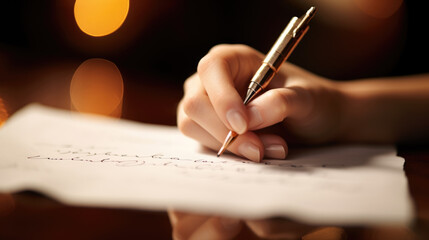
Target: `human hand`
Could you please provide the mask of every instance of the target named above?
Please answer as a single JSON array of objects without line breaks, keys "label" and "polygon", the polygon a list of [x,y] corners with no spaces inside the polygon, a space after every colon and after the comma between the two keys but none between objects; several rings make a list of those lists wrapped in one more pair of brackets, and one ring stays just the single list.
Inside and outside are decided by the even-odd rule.
[{"label": "human hand", "polygon": [[[337,240],[347,239],[345,232],[342,228],[334,227],[318,227],[301,224],[292,221],[281,219],[253,220],[241,221],[241,220],[222,217],[216,217],[203,215],[191,214],[170,210],[168,213],[173,230],[173,239],[177,240],[194,239],[203,239],[207,240],[214,239],[234,239],[241,236],[244,239],[291,239],[318,240],[322,239]],[[250,230],[250,234],[242,233]]]},{"label": "human hand", "polygon": [[168,214],[173,230],[172,236],[174,240],[197,239],[207,239],[205,240],[214,239],[231,239],[238,235],[241,230],[243,224],[240,220],[222,217],[216,217],[205,215],[190,214],[182,212],[170,210],[169,209]]},{"label": "human hand", "polygon": [[242,99],[247,90],[250,79],[259,67],[263,59],[263,54],[245,45],[218,45],[211,49],[209,53],[200,61],[197,73],[188,78],[184,85],[184,96],[179,104],[177,118],[179,129],[186,135],[198,141],[205,146],[215,150],[219,149],[230,129],[241,135],[229,146],[228,151],[258,163],[264,156],[271,158],[282,159],[286,157],[288,150],[286,141],[310,143],[321,143],[335,140],[341,134],[342,95],[339,87],[335,82],[315,75],[288,63],[284,64],[266,91],[245,106]]}]

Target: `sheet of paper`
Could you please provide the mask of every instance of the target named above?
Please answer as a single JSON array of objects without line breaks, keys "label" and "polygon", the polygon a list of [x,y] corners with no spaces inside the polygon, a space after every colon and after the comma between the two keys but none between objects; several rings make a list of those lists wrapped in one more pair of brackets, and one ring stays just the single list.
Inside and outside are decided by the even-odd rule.
[{"label": "sheet of paper", "polygon": [[287,160],[266,160],[258,164],[227,154],[218,159],[214,152],[205,150],[192,140],[185,137],[174,127],[151,125],[69,112],[31,104],[17,113],[0,129],[0,192],[11,192],[26,190],[35,190],[68,204],[90,206],[129,208],[152,210],[164,210],[171,208],[200,213],[218,214],[244,218],[285,217],[312,224],[407,224],[412,218],[412,206],[408,192],[407,182],[403,169],[404,160],[397,156],[393,146],[343,145],[293,150]]}]

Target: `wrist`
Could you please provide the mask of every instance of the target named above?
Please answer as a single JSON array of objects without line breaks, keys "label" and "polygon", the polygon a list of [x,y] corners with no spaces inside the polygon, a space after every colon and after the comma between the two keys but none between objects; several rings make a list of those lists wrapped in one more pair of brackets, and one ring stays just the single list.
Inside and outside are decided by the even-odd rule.
[{"label": "wrist", "polygon": [[356,128],[354,117],[353,109],[355,109],[357,99],[354,95],[349,82],[336,82],[335,86],[339,96],[339,128],[338,141],[353,141],[354,131]]},{"label": "wrist", "polygon": [[355,118],[353,110],[357,104],[357,100],[350,88],[351,88],[348,82],[333,81],[331,86],[336,97],[335,109],[337,110],[336,117],[336,122],[337,126],[335,127],[336,131],[335,136],[333,136],[333,140],[339,142],[346,142],[353,141],[354,131],[356,129]]},{"label": "wrist", "polygon": [[342,99],[341,100],[340,108],[341,122],[341,133],[339,136],[339,141],[352,142],[390,142],[394,137],[388,129],[389,124],[383,116],[384,115],[383,111],[384,101],[380,99],[380,95],[377,90],[372,84],[367,84],[366,80],[357,80],[353,81],[338,83],[338,90]]}]

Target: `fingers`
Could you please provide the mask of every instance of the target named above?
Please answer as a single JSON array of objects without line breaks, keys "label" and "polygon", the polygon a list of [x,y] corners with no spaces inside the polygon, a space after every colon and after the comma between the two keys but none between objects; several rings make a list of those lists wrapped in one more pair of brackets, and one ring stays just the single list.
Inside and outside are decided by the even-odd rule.
[{"label": "fingers", "polygon": [[[195,84],[191,87],[187,88],[184,99],[180,104],[179,109],[182,108],[184,112],[179,112],[179,113],[187,116],[200,126],[211,134],[215,138],[221,141],[221,140],[226,134],[224,133],[228,131],[226,126],[222,122],[216,113],[212,104],[210,100],[206,94],[199,93],[198,91],[202,88],[198,80],[194,80]],[[182,118],[178,120],[184,120],[184,116],[180,116]]]},{"label": "fingers", "polygon": [[[186,135],[196,140],[205,146],[210,148],[216,151],[220,149],[222,140],[223,141],[229,130],[222,124],[217,125],[212,123],[213,119],[206,119],[207,115],[199,115],[196,117],[197,121],[192,120],[192,118],[187,116],[181,108],[178,112],[178,121],[179,129]],[[244,157],[255,162],[260,162],[264,153],[264,145],[256,134],[252,132],[246,132],[245,134],[241,135],[228,147],[228,151],[232,152],[237,155]]]},{"label": "fingers", "polygon": [[189,239],[193,240],[208,239],[206,240],[215,239],[233,239],[240,232],[242,224],[239,220],[235,219],[227,218],[211,217],[206,221],[198,228],[194,231]]},{"label": "fingers", "polygon": [[[243,136],[239,136],[235,142],[228,148],[231,151],[252,161],[259,162],[263,153],[266,158],[279,159],[285,159],[288,152],[288,148],[284,139],[279,136],[271,134],[265,134],[257,136],[256,134],[249,132]],[[215,138],[208,132],[194,121],[187,117],[181,108],[179,108],[179,127],[184,134],[198,141],[205,146],[217,151],[221,146],[220,141]],[[225,129],[224,133],[226,133]]]},{"label": "fingers", "polygon": [[[319,228],[309,233],[302,237],[302,240],[322,240],[320,239],[329,240],[346,240],[347,238],[346,232],[343,228],[335,227],[322,227],[324,228]],[[378,238],[379,239],[393,239],[391,238]],[[405,239],[403,238],[397,238],[400,239]],[[378,239],[376,238],[374,238],[374,239]]]},{"label": "fingers", "polygon": [[[185,95],[178,108],[178,127],[184,134],[200,142],[204,145],[215,150],[219,149],[229,130],[222,122],[216,113],[214,107],[208,97],[201,90],[202,88],[197,77],[195,75],[188,79],[185,85]],[[259,163],[264,153],[264,146],[262,142],[256,134],[251,132],[246,132],[238,137],[229,147],[228,150],[238,155]]]},{"label": "fingers", "polygon": [[[228,147],[228,151],[256,162],[260,161],[264,155],[270,158],[283,159],[287,154],[287,146],[283,139],[275,136],[267,137],[260,137],[254,133],[247,131],[249,124],[255,129],[267,126],[280,121],[287,115],[290,108],[284,106],[289,105],[279,96],[283,94],[286,98],[296,92],[290,90],[290,94],[281,92],[276,95],[273,89],[273,97],[265,96],[269,103],[255,103],[252,108],[246,108],[242,102],[242,97],[239,93],[241,89],[246,91],[249,80],[259,66],[262,58],[261,54],[247,46],[237,45],[221,45],[213,48],[200,62],[198,68],[198,73],[190,77],[184,84],[185,95],[179,105],[178,112],[178,128],[186,135],[200,142],[204,145],[216,151],[220,148],[229,130],[233,130],[241,135]],[[268,111],[267,104],[281,105],[276,111]]]},{"label": "fingers", "polygon": [[[252,161],[259,162],[264,155],[267,158],[280,159],[284,159],[289,151],[286,143],[283,138],[273,134],[264,134],[259,136],[252,132],[247,132],[244,134],[239,136],[233,144],[227,149],[230,151],[240,156],[242,156]],[[200,142],[201,144],[214,150],[218,150],[221,146],[221,142],[228,131],[222,124],[212,125],[210,117],[207,119],[200,119],[200,116],[208,116],[212,114],[199,115],[194,118],[199,119],[198,123],[187,116],[182,107],[179,104],[178,117],[179,129],[186,135]]]},{"label": "fingers", "polygon": [[307,92],[297,87],[292,87],[288,88],[280,88],[272,89],[262,94],[257,98],[250,102],[248,107],[249,117],[249,124],[248,128],[251,130],[261,129],[275,124],[282,121],[287,117],[289,118],[302,119],[311,113],[314,105],[311,95]]},{"label": "fingers", "polygon": [[[173,229],[173,239],[178,240],[191,239],[232,239],[240,233],[243,224],[241,220],[223,217],[216,217],[179,212],[170,210],[168,213]],[[247,220],[245,222],[249,229],[259,237],[265,239],[294,239],[317,240],[321,239],[338,240],[342,240],[347,239],[346,233],[343,228],[335,227],[317,227],[303,224],[284,219],[267,219],[262,220]]]},{"label": "fingers", "polygon": [[[180,131],[185,135],[196,140],[202,144],[203,145],[211,149],[216,150],[220,148],[221,147],[221,143],[215,138],[206,130],[186,115],[185,111],[184,113],[183,107],[181,107],[182,103],[179,103],[178,111],[177,116],[178,114],[178,120],[177,120]],[[225,129],[221,130],[225,132]],[[219,125],[222,126],[224,125]]]},{"label": "fingers", "polygon": [[271,134],[262,134],[264,135],[259,135],[260,138],[263,143],[264,147],[264,155],[266,158],[279,159],[285,159],[288,153],[288,147],[284,139],[277,135]]},{"label": "fingers", "polygon": [[252,220],[246,221],[246,225],[258,236],[262,238],[275,239],[300,239],[304,235],[314,229],[314,227],[309,226],[290,221],[282,219],[271,219],[267,220]]},{"label": "fingers", "polygon": [[343,228],[335,227],[318,227],[307,225],[284,219],[271,219],[265,220],[250,220],[246,221],[246,225],[259,237],[265,239],[286,239],[293,240],[297,239],[312,240],[318,240],[322,239],[331,240],[343,240],[347,239],[346,233]]},{"label": "fingers", "polygon": [[[198,141],[205,146],[210,148],[216,151],[220,148],[223,141],[229,130],[225,126],[218,117],[212,105],[207,96],[200,91],[201,87],[196,76],[192,76],[187,82],[185,89],[185,97],[179,104],[177,116],[178,127],[184,134]],[[264,155],[269,158],[284,159],[287,154],[287,146],[285,141],[280,137],[273,135],[265,135],[259,136],[252,132],[248,132],[238,137],[234,143],[229,146],[228,150],[238,155],[259,163]]]},{"label": "fingers", "polygon": [[175,226],[180,219],[184,216],[186,216],[186,214],[181,212],[172,210],[168,210],[167,212],[170,222],[173,228]]},{"label": "fingers", "polygon": [[236,219],[227,218],[221,217],[211,217],[202,215],[190,214],[183,213],[175,211],[170,211],[168,212],[173,229],[173,237],[175,240],[194,239],[232,239],[240,232],[242,225],[240,221]]},{"label": "fingers", "polygon": [[248,81],[261,63],[262,59],[262,55],[255,50],[243,45],[220,45],[215,47],[204,57],[200,61],[198,67],[198,75],[211,102],[216,113],[227,128],[241,134],[247,131],[248,122],[246,109],[243,103],[243,99],[240,93],[247,88]]},{"label": "fingers", "polygon": [[179,240],[190,239],[194,232],[195,231],[203,224],[209,219],[209,217],[200,215],[195,215],[185,214],[184,216],[177,221],[175,225],[173,225],[173,230],[172,235],[175,240]]}]

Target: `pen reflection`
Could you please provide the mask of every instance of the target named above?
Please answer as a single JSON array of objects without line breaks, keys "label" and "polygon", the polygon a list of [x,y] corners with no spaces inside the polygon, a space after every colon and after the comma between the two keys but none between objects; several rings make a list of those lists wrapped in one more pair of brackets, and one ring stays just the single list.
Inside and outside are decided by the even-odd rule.
[{"label": "pen reflection", "polygon": [[124,90],[123,81],[120,71],[115,64],[107,60],[98,58],[94,58],[85,61],[78,67],[73,76],[70,85],[70,90],[71,108],[80,112],[92,113],[110,116],[113,117],[121,117],[122,109],[122,103]]}]

